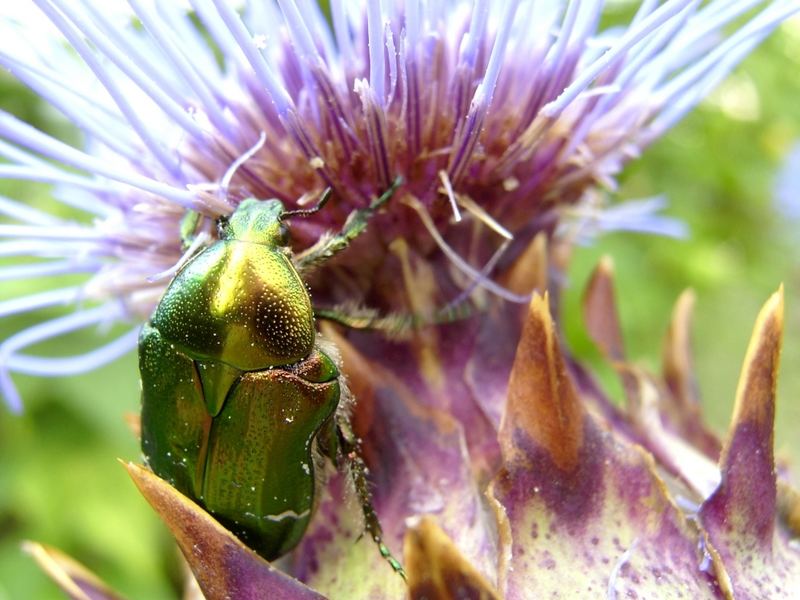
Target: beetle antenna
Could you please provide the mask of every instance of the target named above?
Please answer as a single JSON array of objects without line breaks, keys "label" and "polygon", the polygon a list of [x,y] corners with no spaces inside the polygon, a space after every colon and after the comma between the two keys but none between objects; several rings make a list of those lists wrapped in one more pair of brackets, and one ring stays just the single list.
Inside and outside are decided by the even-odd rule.
[{"label": "beetle antenna", "polygon": [[291,218],[297,216],[306,217],[314,214],[322,209],[329,200],[332,195],[332,187],[327,187],[322,193],[318,202],[315,206],[309,209],[299,209],[283,212],[279,218],[282,221],[288,218]]}]

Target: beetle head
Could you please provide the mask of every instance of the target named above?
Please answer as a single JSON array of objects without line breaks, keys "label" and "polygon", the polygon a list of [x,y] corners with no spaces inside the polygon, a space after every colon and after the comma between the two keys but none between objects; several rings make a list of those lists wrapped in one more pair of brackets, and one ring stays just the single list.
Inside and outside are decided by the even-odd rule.
[{"label": "beetle head", "polygon": [[262,244],[277,247],[288,246],[288,228],[281,222],[281,217],[284,213],[284,205],[278,200],[269,200],[263,201],[252,198],[248,198],[241,203],[227,220],[220,220],[220,238],[224,240],[234,240]]}]

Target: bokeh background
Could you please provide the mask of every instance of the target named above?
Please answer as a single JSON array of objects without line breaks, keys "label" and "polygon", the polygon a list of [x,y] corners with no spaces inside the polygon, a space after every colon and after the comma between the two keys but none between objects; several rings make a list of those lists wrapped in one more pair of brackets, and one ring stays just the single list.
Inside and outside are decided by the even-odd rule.
[{"label": "bokeh background", "polygon": [[[662,339],[674,300],[688,286],[697,293],[694,333],[695,361],[707,419],[718,432],[725,432],[731,411],[738,374],[757,309],[782,281],[785,285],[787,313],[776,435],[778,453],[798,464],[800,456],[800,176],[800,19],[786,23],[701,105],[622,173],[616,200],[667,194],[670,214],[688,224],[690,236],[680,240],[625,233],[609,234],[576,251],[567,281],[563,326],[571,349],[590,365],[616,400],[621,402],[621,390],[582,330],[580,298],[589,273],[602,255],[611,254],[616,266],[619,303],[629,355],[653,370],[659,368]],[[168,536],[115,459],[138,460],[138,445],[122,417],[138,410],[139,381],[133,353],[103,369],[82,376],[45,380],[16,377],[25,401],[25,413],[14,416],[0,403],[0,600],[63,598],[20,548],[22,540],[33,539],[54,545],[79,559],[130,598],[175,598],[179,574],[175,551]],[[79,141],[79,134],[57,113],[0,71],[0,107],[66,140]],[[37,346],[33,350],[55,355],[87,350],[117,332],[96,329]],[[0,193],[64,211],[47,200],[48,186],[0,180]],[[47,288],[45,283],[0,281],[0,300]],[[22,318],[0,320],[0,339],[49,316],[41,312]]]}]

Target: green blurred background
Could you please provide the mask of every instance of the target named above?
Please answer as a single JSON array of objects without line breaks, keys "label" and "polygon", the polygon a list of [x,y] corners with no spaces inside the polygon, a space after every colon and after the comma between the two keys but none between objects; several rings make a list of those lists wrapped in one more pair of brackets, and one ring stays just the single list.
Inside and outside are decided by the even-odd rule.
[{"label": "green blurred background", "polygon": [[[564,316],[567,336],[573,351],[588,361],[618,400],[621,390],[582,331],[579,298],[589,273],[601,255],[612,254],[616,265],[619,301],[629,355],[653,369],[659,366],[661,341],[675,299],[683,288],[692,287],[697,294],[694,340],[696,363],[708,421],[721,433],[727,426],[739,370],[753,322],[760,306],[782,281],[786,285],[787,325],[780,383],[776,442],[779,453],[800,459],[797,425],[800,412],[800,265],[799,223],[778,214],[774,208],[774,183],[788,152],[800,139],[800,21],[788,23],[749,58],[724,85],[622,174],[619,198],[640,198],[664,192],[670,200],[669,214],[684,220],[692,230],[689,239],[677,240],[630,234],[609,234],[590,247],[578,249],[569,276]],[[34,539],[51,544],[78,558],[130,598],[175,598],[176,562],[172,545],[151,510],[139,496],[116,458],[139,459],[137,443],[122,419],[125,413],[138,411],[138,383],[135,356],[130,355],[103,369],[83,376],[50,380],[16,377],[27,407],[19,417],[0,406],[0,600],[63,597],[20,549],[21,540]],[[57,114],[0,73],[0,106],[65,139],[77,140],[77,135]],[[82,335],[36,347],[44,353],[67,353],[97,344],[98,332],[90,329]],[[48,205],[46,186],[0,182],[0,193]],[[0,320],[0,339],[44,318],[41,312],[31,317]],[[0,300],[38,289],[41,284],[1,284]]]}]

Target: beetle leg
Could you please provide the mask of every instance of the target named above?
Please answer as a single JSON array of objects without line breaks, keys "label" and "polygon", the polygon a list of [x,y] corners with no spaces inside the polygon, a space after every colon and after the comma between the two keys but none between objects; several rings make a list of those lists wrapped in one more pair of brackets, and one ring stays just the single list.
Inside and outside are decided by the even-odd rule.
[{"label": "beetle leg", "polygon": [[183,217],[180,222],[180,235],[182,244],[182,248],[184,251],[190,248],[196,236],[198,227],[203,217],[198,212],[190,210]]},{"label": "beetle leg", "polygon": [[346,248],[351,242],[365,231],[368,221],[379,208],[388,202],[403,182],[402,177],[398,176],[386,191],[366,208],[355,210],[348,217],[341,231],[337,234],[325,237],[309,248],[295,257],[295,266],[300,271],[307,271],[315,268]]},{"label": "beetle leg", "polygon": [[351,329],[380,331],[393,336],[401,337],[406,332],[432,325],[437,325],[450,323],[468,318],[472,313],[472,307],[465,300],[457,304],[445,306],[431,315],[425,315],[397,312],[382,314],[374,309],[345,307],[321,308],[315,308],[315,317],[321,319],[332,321]]},{"label": "beetle leg", "polygon": [[361,507],[365,522],[365,528],[377,546],[381,555],[398,574],[406,581],[406,574],[401,564],[392,554],[390,550],[383,540],[383,531],[373,505],[367,477],[367,467],[361,455],[359,441],[352,430],[349,421],[346,417],[337,419],[337,430],[341,454],[347,464]]}]

